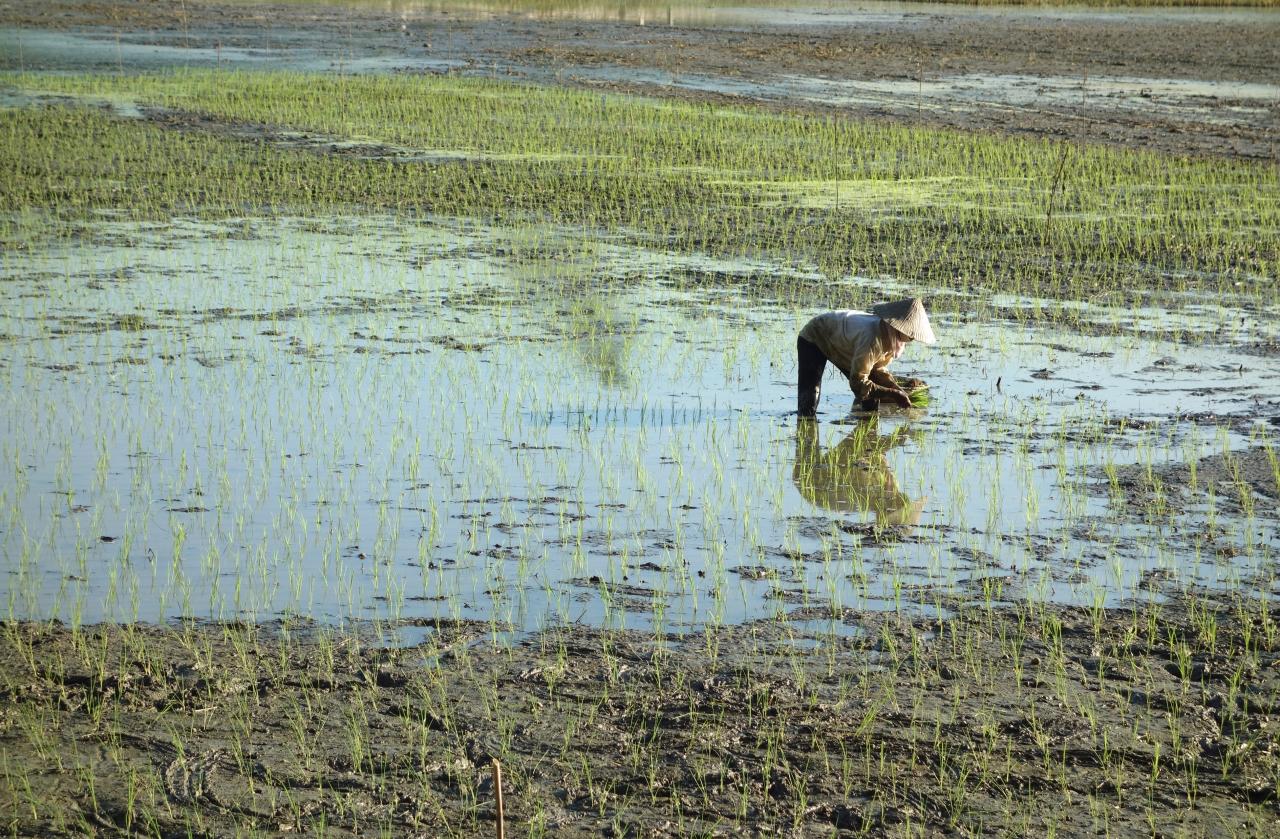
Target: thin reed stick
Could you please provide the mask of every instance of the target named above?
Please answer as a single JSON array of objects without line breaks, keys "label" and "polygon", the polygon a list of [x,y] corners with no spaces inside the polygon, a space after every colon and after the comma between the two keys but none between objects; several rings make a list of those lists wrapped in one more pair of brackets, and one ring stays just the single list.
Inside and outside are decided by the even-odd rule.
[{"label": "thin reed stick", "polygon": [[504,817],[504,805],[503,798],[501,764],[497,759],[492,759],[492,777],[496,800],[496,812],[497,822],[496,835],[497,839],[504,839],[505,832]]}]

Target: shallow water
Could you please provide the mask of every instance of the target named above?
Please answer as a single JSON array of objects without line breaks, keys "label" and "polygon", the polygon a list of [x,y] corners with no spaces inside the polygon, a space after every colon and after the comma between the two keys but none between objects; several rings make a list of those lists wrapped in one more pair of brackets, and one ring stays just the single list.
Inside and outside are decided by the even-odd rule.
[{"label": "shallow water", "polygon": [[257,48],[204,45],[211,37],[205,32],[197,43],[157,43],[157,35],[148,32],[90,31],[68,32],[0,27],[0,53],[9,69],[24,70],[33,69],[110,72],[155,71],[168,68],[233,68],[241,70],[366,73],[388,73],[406,70],[445,72],[467,65],[466,60],[406,55],[400,50],[353,49],[350,43],[335,43],[302,30],[281,28],[282,47],[267,44]]},{"label": "shallow water", "polygon": [[[558,229],[501,230],[454,220],[335,219],[144,225],[103,221],[74,243],[3,256],[0,373],[5,379],[0,497],[3,595],[9,614],[79,621],[308,615],[324,621],[441,615],[495,618],[526,630],[570,620],[633,627],[744,620],[800,609],[837,625],[843,607],[946,609],[948,601],[1040,597],[1071,603],[1120,602],[1153,578],[1227,585],[1274,562],[1275,526],[1211,511],[1232,560],[1210,561],[1167,521],[1123,513],[1107,492],[1106,470],[1123,464],[1178,462],[1245,443],[1247,419],[1215,431],[1184,416],[1207,407],[1202,391],[1228,378],[1233,390],[1208,400],[1216,413],[1242,416],[1270,397],[1276,359],[1254,359],[1246,370],[1232,344],[1276,336],[1276,319],[1241,324],[1228,308],[1178,307],[1188,330],[1218,328],[1214,345],[1192,349],[1142,337],[1142,314],[1092,303],[1085,320],[1120,326],[1117,338],[937,315],[938,346],[912,346],[894,368],[932,383],[927,411],[853,415],[847,387],[828,371],[819,426],[798,428],[794,416],[794,334],[809,313],[746,297],[714,277],[784,268],[670,255]],[[854,278],[837,306],[864,306],[898,289]],[[1006,300],[1006,310],[1052,303]],[[679,280],[695,272],[702,278],[692,292]]]}]

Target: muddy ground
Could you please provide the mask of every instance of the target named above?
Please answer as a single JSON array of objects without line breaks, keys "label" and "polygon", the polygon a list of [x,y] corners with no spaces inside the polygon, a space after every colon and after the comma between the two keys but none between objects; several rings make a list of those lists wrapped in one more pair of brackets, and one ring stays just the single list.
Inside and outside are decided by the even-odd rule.
[{"label": "muddy ground", "polygon": [[387,648],[368,627],[328,638],[306,624],[67,627],[20,623],[0,625],[0,744],[5,755],[0,824],[13,835],[306,835],[493,836],[496,819],[490,760],[501,758],[508,835],[1046,835],[1271,835],[1280,829],[1280,634],[1273,614],[1256,602],[1199,600],[1095,612],[1073,608],[973,610],[949,620],[847,612],[834,620],[860,630],[844,638],[811,638],[776,620],[668,638],[574,626],[550,630],[510,646],[492,643],[491,626],[461,622],[428,625],[419,643]]},{"label": "muddy ground", "polygon": [[1240,451],[1214,454],[1194,461],[1166,464],[1149,468],[1141,464],[1127,465],[1116,470],[1115,485],[1130,507],[1158,506],[1167,511],[1184,513],[1197,509],[1214,509],[1234,514],[1259,515],[1272,520],[1280,510],[1280,461],[1274,448],[1256,446]]},{"label": "muddy ground", "polygon": [[[546,19],[396,6],[218,3],[205,0],[125,0],[110,2],[6,0],[0,3],[0,27],[14,27],[0,57],[2,69],[126,70],[200,64],[398,72],[460,72],[713,101],[756,101],[775,107],[844,113],[868,118],[1158,149],[1171,152],[1276,160],[1280,133],[1280,66],[1273,46],[1280,41],[1280,12],[1265,10],[1201,10],[1195,14],[1146,11],[981,10],[904,4],[855,17],[813,14],[687,24],[575,18]],[[32,40],[36,31],[93,39],[71,43]],[[142,44],[179,48],[158,57],[134,49]],[[114,49],[84,50],[94,42]]]}]

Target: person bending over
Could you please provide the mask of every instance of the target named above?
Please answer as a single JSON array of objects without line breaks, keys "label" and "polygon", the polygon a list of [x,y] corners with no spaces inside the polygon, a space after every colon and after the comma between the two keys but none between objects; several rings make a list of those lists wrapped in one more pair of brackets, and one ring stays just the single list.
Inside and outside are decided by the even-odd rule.
[{"label": "person bending over", "polygon": [[936,342],[923,302],[918,297],[875,305],[870,312],[847,310],[830,311],[814,317],[802,328],[797,339],[798,363],[798,391],[797,410],[800,417],[815,417],[821,391],[821,382],[826,363],[830,361],[845,375],[857,400],[865,410],[874,410],[882,400],[905,408],[911,407],[910,392],[925,385],[917,379],[898,382],[886,368],[912,340],[930,344]]}]

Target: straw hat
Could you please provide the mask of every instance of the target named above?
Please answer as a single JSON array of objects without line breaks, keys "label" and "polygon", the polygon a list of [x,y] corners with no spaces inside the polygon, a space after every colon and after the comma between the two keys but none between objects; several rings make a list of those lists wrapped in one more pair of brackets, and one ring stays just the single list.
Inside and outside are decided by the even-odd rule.
[{"label": "straw hat", "polygon": [[892,302],[879,304],[872,307],[871,311],[898,331],[912,339],[931,345],[936,340],[921,298],[912,298]]}]

